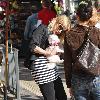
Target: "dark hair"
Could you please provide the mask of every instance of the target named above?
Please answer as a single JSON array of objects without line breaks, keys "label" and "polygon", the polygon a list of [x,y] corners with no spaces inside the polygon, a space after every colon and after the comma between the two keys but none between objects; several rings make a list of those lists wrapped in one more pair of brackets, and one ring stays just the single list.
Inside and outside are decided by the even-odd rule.
[{"label": "dark hair", "polygon": [[84,0],[80,2],[77,10],[77,14],[79,18],[80,21],[88,21],[92,16],[93,7],[92,6],[92,2],[87,0]]},{"label": "dark hair", "polygon": [[30,9],[32,13],[37,13],[41,8],[41,3],[38,1],[33,1],[31,5],[31,8]]},{"label": "dark hair", "polygon": [[96,1],[94,2],[94,6],[97,10],[99,8],[99,4],[98,1]]},{"label": "dark hair", "polygon": [[37,7],[33,5],[30,10],[31,10],[32,13],[37,13],[38,11]]},{"label": "dark hair", "polygon": [[51,5],[51,1],[47,0],[42,0],[42,5],[49,8]]}]

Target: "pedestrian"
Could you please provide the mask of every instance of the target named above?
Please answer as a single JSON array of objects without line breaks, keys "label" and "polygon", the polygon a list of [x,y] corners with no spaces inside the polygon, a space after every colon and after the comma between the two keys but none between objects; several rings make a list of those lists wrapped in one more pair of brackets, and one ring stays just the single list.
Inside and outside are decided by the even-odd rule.
[{"label": "pedestrian", "polygon": [[29,16],[28,17],[26,21],[26,23],[24,33],[24,39],[26,40],[30,40],[31,36],[32,38],[32,33],[36,28],[37,19],[36,21],[35,19],[37,18],[38,14],[38,10],[37,6],[33,6],[31,9],[31,15]]},{"label": "pedestrian", "polygon": [[[89,22],[93,16],[93,7],[91,1],[85,0],[80,2],[78,7],[77,10],[78,23],[68,32],[66,34],[64,41],[64,65],[66,81],[67,86],[69,89],[70,94],[74,96],[75,100],[100,100],[100,56],[98,53],[100,53],[99,50],[100,46],[100,30],[93,26],[89,26]],[[91,50],[93,52],[93,48],[92,50],[90,49],[94,46],[92,45],[96,45],[94,47],[94,51],[97,47],[99,51],[94,52],[94,53],[91,54]],[[86,69],[85,67],[86,65],[87,67]],[[93,67],[94,71],[92,69]],[[92,44],[91,46],[89,45]],[[99,55],[99,57],[97,56],[98,55]],[[90,69],[87,68],[89,68],[90,66]],[[84,58],[83,56],[84,54]],[[95,58],[96,56],[96,60]],[[94,65],[95,63],[95,67]],[[97,55],[94,55],[95,54]],[[88,58],[90,59],[87,59]]]},{"label": "pedestrian", "polygon": [[[27,17],[29,18],[26,19],[26,23],[24,31],[24,38],[22,42],[22,48],[21,46],[23,57],[24,55],[26,63],[25,61],[25,64],[23,65],[27,65],[26,62],[28,61],[26,61],[28,59],[28,54],[30,57],[29,50],[29,46],[30,40],[32,37],[32,33],[37,27],[37,22],[36,17],[37,19],[39,9],[38,9],[37,5],[33,5],[30,9],[31,15]],[[40,22],[41,24],[41,21]]]},{"label": "pedestrian", "polygon": [[53,9],[53,8],[52,4],[50,0],[42,0],[42,9],[39,11],[38,16],[39,19],[43,21],[41,22],[45,25],[48,25],[51,20],[56,17],[57,14],[56,13]]},{"label": "pedestrian", "polygon": [[[50,52],[52,51],[46,51],[46,49],[49,45],[48,38],[49,34],[48,33],[48,29],[46,25],[45,27],[45,25],[41,23],[36,29],[33,33],[32,38],[30,42],[30,50],[32,53],[31,58],[30,58],[32,61],[31,68],[31,72],[34,79],[36,83],[37,83],[44,98],[44,100],[67,100],[67,98],[63,85],[62,81],[59,74],[58,73],[56,66],[51,68],[48,67],[49,60],[48,62],[47,57],[50,56],[57,54],[56,53],[56,51]],[[38,18],[36,19],[37,21],[38,23]]]},{"label": "pedestrian", "polygon": [[71,22],[69,17],[63,14],[64,15],[60,15],[55,18],[54,17],[48,26],[49,31],[52,33],[57,35],[60,40],[60,43],[63,44],[65,35],[66,32],[70,30],[71,26]]},{"label": "pedestrian", "polygon": [[[63,14],[61,15],[60,15],[55,18],[53,18],[53,19],[48,26],[48,31],[49,29],[50,33],[56,34],[60,40],[59,48],[60,46],[63,50],[64,43],[64,39],[66,32],[70,30],[71,26],[71,21],[69,17]],[[63,52],[60,56],[61,60],[62,59],[64,58],[64,54]]]},{"label": "pedestrian", "polygon": [[93,11],[92,16],[89,23],[90,25],[94,25],[96,27],[100,29],[100,13],[99,15],[95,6],[93,6]]},{"label": "pedestrian", "polygon": [[51,68],[56,66],[56,64],[59,64],[64,62],[64,60],[60,58],[60,56],[63,52],[64,54],[64,51],[62,45],[60,44],[60,40],[56,34],[50,34],[48,38],[49,44],[50,45],[47,49],[46,47],[46,51],[48,51],[53,52],[54,50],[58,53],[57,54],[50,56],[47,57],[48,61],[49,59],[48,67]]}]

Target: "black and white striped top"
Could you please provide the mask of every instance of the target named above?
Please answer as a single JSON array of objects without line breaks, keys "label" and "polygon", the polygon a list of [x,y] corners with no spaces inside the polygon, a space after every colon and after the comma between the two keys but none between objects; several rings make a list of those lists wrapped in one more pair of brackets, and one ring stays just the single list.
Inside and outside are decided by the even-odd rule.
[{"label": "black and white striped top", "polygon": [[34,61],[36,62],[33,62],[32,66],[34,66],[34,67],[31,73],[32,73],[32,75],[34,79],[37,84],[43,84],[54,81],[55,80],[58,78],[59,74],[58,74],[56,66],[53,68],[49,68],[47,65],[48,61],[46,57],[42,56],[40,57],[36,60]]},{"label": "black and white striped top", "polygon": [[[50,82],[51,82],[57,79],[59,75],[57,71],[56,67],[49,68],[48,64],[47,66],[48,62],[48,61],[46,57],[40,55],[40,54],[36,54],[35,52],[32,54],[34,55],[39,58],[34,61],[34,59],[30,59],[33,60],[33,63],[31,67],[32,67],[32,75],[34,79],[37,84],[44,84]],[[37,46],[45,50],[49,45],[48,38],[49,34],[48,33],[48,28],[42,24],[40,25],[39,25],[37,29],[33,32],[32,38],[30,42],[30,45],[29,45],[31,52],[32,50],[33,52],[36,47]]]}]

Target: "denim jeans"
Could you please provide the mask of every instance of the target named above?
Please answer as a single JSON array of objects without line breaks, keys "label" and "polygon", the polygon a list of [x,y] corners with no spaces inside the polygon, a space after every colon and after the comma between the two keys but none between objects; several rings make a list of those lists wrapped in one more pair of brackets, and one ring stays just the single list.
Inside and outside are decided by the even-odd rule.
[{"label": "denim jeans", "polygon": [[78,75],[74,75],[76,74],[72,75],[72,86],[73,94],[75,98],[75,100],[100,100],[100,74],[99,76],[91,77],[82,77]]}]

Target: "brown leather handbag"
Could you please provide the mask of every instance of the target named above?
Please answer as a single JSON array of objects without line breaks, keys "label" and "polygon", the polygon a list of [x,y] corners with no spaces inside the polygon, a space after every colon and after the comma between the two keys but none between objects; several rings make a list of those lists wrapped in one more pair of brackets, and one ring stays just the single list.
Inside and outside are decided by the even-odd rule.
[{"label": "brown leather handbag", "polygon": [[88,73],[95,75],[100,75],[100,49],[92,43],[92,42],[89,38],[90,32],[89,34],[89,30],[86,34],[85,38],[79,53],[78,53],[76,61],[74,62],[75,66],[79,68],[81,70],[83,70],[87,72]]}]

